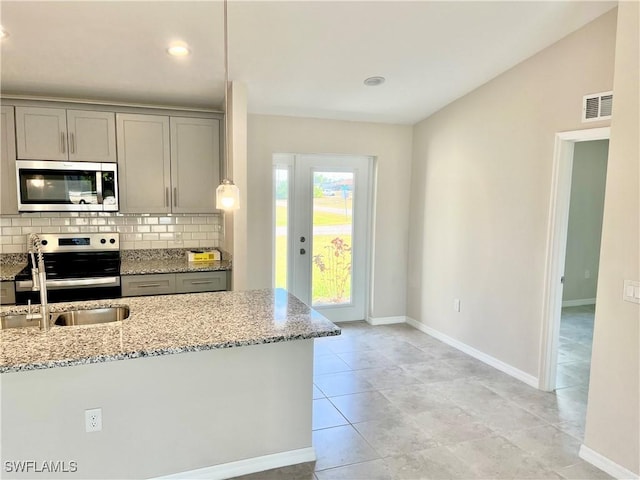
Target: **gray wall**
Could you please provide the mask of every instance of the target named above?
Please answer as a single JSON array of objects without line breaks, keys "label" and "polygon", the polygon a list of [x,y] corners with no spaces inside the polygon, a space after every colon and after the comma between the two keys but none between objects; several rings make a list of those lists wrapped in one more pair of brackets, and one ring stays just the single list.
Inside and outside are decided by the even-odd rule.
[{"label": "gray wall", "polygon": [[608,150],[609,140],[575,143],[573,163],[566,257],[564,274],[563,301],[574,305],[595,303],[602,228]]},{"label": "gray wall", "polygon": [[640,145],[637,138],[640,127],[640,99],[638,86],[640,82],[640,4],[636,2],[620,2],[619,10],[614,83],[614,105],[609,154],[600,263],[600,273],[597,297],[585,441],[585,445],[638,475],[640,468],[640,305],[623,301],[623,280],[640,280],[640,217],[638,213],[640,202]]},{"label": "gray wall", "polygon": [[[617,11],[613,10],[438,112],[415,126],[412,170],[409,248],[408,315],[422,324],[485,353],[533,377],[538,377],[543,310],[542,303],[545,276],[555,132],[605,126],[610,122],[581,123],[582,98],[584,94],[612,90]],[[461,299],[461,312],[454,311],[453,298]]]},{"label": "gray wall", "polygon": [[406,288],[409,196],[412,138],[412,126],[394,125],[260,115],[248,115],[248,229],[247,233],[249,274],[247,288],[270,288],[272,281],[273,231],[272,202],[273,153],[316,153],[370,155],[376,157],[377,179],[375,186],[372,267],[371,303],[368,314],[373,317],[405,316],[406,310]]},{"label": "gray wall", "polygon": [[[0,375],[2,420],[1,433],[3,478],[149,478],[268,455],[311,447],[313,339],[204,351],[4,374]],[[78,470],[74,473],[15,475],[4,472],[5,462],[20,460],[47,461],[76,461]],[[85,433],[84,410],[102,408],[103,431]],[[55,348],[45,344],[41,348]]]}]

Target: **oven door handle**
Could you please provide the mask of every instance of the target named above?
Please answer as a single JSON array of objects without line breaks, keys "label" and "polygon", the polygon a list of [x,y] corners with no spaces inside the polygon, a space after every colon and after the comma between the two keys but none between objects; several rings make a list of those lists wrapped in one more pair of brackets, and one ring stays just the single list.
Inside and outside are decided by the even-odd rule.
[{"label": "oven door handle", "polygon": [[[47,288],[53,289],[63,287],[79,287],[102,286],[120,286],[120,277],[96,277],[94,278],[71,279],[63,280],[47,280],[46,283]],[[26,289],[31,290],[33,283],[31,279],[26,281],[20,281],[16,282],[16,289]]]}]

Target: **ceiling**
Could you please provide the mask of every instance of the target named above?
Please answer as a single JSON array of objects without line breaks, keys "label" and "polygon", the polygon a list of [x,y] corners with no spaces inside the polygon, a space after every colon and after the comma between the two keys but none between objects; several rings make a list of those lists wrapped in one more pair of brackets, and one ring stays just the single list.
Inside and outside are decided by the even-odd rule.
[{"label": "ceiling", "polygon": [[[617,2],[545,1],[536,2],[420,1],[292,1],[231,1],[228,7],[229,79],[246,83],[249,94],[249,112],[258,113],[392,123],[413,124],[474,89],[613,8]],[[0,22],[10,36],[1,45],[1,86],[3,94],[65,97],[116,102],[221,109],[224,81],[223,10],[221,1],[1,1]],[[182,58],[169,57],[165,51],[170,41],[187,41],[193,54]],[[385,76],[386,82],[376,88],[363,85],[364,78],[376,75]]]}]

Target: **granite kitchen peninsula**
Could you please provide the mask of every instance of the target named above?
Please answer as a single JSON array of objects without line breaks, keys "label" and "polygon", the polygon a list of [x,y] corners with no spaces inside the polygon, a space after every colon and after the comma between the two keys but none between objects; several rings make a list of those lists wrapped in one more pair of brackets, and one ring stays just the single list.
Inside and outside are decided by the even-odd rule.
[{"label": "granite kitchen peninsula", "polygon": [[[53,313],[76,308],[128,305],[131,316],[123,321],[95,325],[51,328],[47,333],[33,327],[0,330],[0,378],[2,389],[2,462],[32,459],[40,461],[76,460],[77,471],[50,475],[68,478],[147,478],[171,475],[184,479],[185,474],[221,478],[315,459],[311,443],[313,338],[341,334],[339,328],[282,289],[141,297],[50,305]],[[102,431],[85,432],[85,410],[101,409]],[[36,473],[4,473],[3,478],[28,478]],[[21,311],[21,307],[2,307],[2,313]]]}]

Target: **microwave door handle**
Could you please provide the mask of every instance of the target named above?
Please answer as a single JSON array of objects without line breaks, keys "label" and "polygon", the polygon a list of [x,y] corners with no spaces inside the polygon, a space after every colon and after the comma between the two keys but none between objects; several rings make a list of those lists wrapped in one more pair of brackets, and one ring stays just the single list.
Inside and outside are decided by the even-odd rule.
[{"label": "microwave door handle", "polygon": [[100,206],[101,205],[103,204],[103,200],[102,181],[102,172],[97,170],[96,175],[96,184],[97,202]]}]

